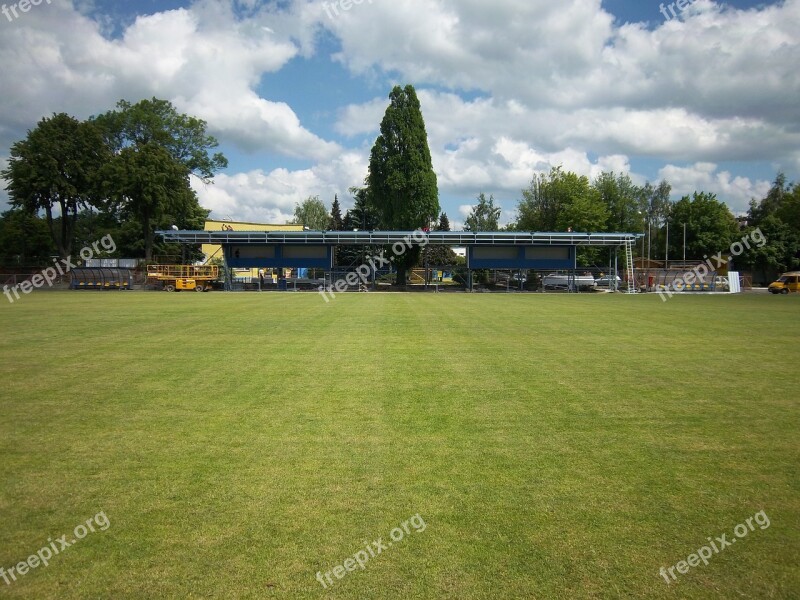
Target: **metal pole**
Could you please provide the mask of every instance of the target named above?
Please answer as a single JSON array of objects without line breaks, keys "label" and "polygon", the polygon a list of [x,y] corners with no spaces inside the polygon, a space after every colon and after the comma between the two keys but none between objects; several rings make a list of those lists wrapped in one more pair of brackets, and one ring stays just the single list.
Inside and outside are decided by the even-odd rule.
[{"label": "metal pole", "polygon": [[651,225],[649,215],[648,216],[648,234],[647,239],[648,237],[647,248],[647,262],[648,260],[647,268],[647,272],[646,289],[650,292],[649,283],[649,278],[651,255]]},{"label": "metal pole", "polygon": [[685,264],[686,260],[686,223],[684,223],[683,226],[683,261]]},{"label": "metal pole", "polygon": [[427,291],[428,287],[428,281],[429,275],[428,271],[429,267],[428,263],[427,248],[423,248],[424,260],[424,290]]}]

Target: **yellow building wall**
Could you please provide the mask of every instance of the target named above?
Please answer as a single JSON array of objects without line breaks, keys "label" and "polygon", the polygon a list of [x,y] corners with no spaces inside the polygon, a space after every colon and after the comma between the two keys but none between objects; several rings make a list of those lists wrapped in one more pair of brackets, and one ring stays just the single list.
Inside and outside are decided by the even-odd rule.
[{"label": "yellow building wall", "polygon": [[[303,231],[303,225],[287,224],[270,224],[243,222],[207,220],[204,226],[204,231],[222,231],[224,227],[234,231]],[[202,244],[202,252],[204,253],[206,262],[214,258],[223,259],[222,248],[220,245]]]}]

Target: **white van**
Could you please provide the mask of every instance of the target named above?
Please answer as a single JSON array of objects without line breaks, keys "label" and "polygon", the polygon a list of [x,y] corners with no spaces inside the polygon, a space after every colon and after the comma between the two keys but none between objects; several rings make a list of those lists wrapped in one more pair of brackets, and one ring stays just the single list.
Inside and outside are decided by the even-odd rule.
[{"label": "white van", "polygon": [[590,275],[551,274],[543,277],[543,285],[545,290],[569,290],[573,291],[580,290],[589,290],[594,289],[596,285],[594,278]]}]

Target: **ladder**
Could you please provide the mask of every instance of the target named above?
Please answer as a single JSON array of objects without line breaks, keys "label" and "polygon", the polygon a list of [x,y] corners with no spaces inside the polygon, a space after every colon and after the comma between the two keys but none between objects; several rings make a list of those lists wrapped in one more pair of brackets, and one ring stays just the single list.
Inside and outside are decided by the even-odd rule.
[{"label": "ladder", "polygon": [[633,244],[635,240],[630,239],[625,241],[625,262],[628,285],[627,288],[627,293],[632,294],[636,294],[636,285],[634,268],[633,257]]}]

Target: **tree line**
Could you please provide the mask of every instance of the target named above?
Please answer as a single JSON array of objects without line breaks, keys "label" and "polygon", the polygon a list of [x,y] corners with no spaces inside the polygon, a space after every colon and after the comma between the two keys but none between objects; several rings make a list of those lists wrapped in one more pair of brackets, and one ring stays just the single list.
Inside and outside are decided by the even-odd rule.
[{"label": "tree line", "polygon": [[[605,172],[593,179],[556,167],[549,172],[535,175],[517,203],[515,219],[504,228],[500,227],[501,209],[492,195],[479,194],[465,222],[466,231],[571,231],[589,233],[618,232],[643,233],[642,245],[635,248],[638,254],[656,260],[697,260],[728,250],[735,242],[759,228],[768,242],[762,247],[753,247],[737,258],[736,267],[768,272],[788,270],[800,266],[800,184],[790,184],[780,172],[765,199],[752,199],[746,218],[738,219],[714,194],[700,191],[672,201],[670,183],[636,185],[627,174]],[[296,208],[295,221],[314,229],[389,229],[410,230],[422,228],[449,230],[449,218],[439,212],[438,193],[419,102],[412,85],[392,90],[379,135],[370,154],[369,173],[362,187],[351,188],[355,206],[342,217],[337,197],[329,213],[318,197],[310,198]],[[398,283],[405,283],[405,269],[424,264],[452,264],[454,256],[446,250],[427,248],[424,253],[409,253],[398,267]],[[601,248],[580,248],[579,259],[584,265],[596,264],[605,258]],[[341,265],[354,260],[363,249],[340,249]]]},{"label": "tree line", "polygon": [[80,121],[64,112],[43,118],[26,138],[11,145],[9,164],[0,174],[6,181],[12,209],[3,214],[0,224],[0,252],[7,262],[22,264],[54,253],[65,259],[76,249],[109,233],[115,238],[119,254],[152,259],[155,243],[155,230],[175,225],[181,228],[201,229],[209,212],[201,207],[190,183],[191,176],[208,183],[217,171],[227,166],[227,159],[220,153],[210,153],[219,144],[214,137],[207,134],[205,121],[178,112],[170,102],[154,98],[133,104],[124,100],[117,103],[116,109]]},{"label": "tree line", "polygon": [[[9,166],[0,173],[6,180],[13,209],[0,217],[0,259],[20,263],[56,253],[65,258],[76,248],[110,232],[115,238],[120,255],[151,259],[156,248],[160,253],[181,252],[154,239],[154,231],[161,228],[201,229],[209,211],[202,209],[190,184],[191,176],[208,183],[228,163],[223,154],[210,152],[219,145],[202,120],[178,113],[169,102],[155,98],[132,104],[122,99],[113,110],[81,122],[63,113],[44,119],[22,140],[12,145]],[[689,259],[697,259],[723,251],[748,232],[760,228],[768,243],[739,257],[737,267],[776,272],[800,267],[800,186],[779,173],[765,199],[753,199],[745,219],[737,219],[714,194],[699,191],[672,202],[670,183],[636,185],[627,174],[604,172],[593,180],[556,166],[548,173],[536,174],[520,196],[513,221],[503,228],[517,231],[638,232],[646,234],[636,253],[655,259]],[[292,222],[320,230],[450,230],[449,217],[440,211],[438,189],[421,108],[414,86],[394,87],[370,155],[368,173],[362,185],[350,188],[354,206],[343,215],[337,196],[329,209],[317,196],[296,204]],[[501,230],[501,207],[481,191],[464,223],[467,231]],[[397,262],[399,284],[405,283],[407,269],[423,264],[453,264],[456,256],[447,247],[410,250]],[[352,265],[371,248],[343,247],[337,248],[337,264]],[[585,248],[579,257],[584,265],[603,260],[600,248]]]},{"label": "tree line", "polygon": [[[767,272],[784,271],[800,267],[800,184],[789,184],[784,174],[779,173],[766,197],[760,200],[752,200],[747,215],[738,218],[712,193],[696,192],[672,202],[670,183],[636,185],[628,175],[605,171],[593,180],[556,167],[548,173],[535,175],[517,203],[515,219],[505,227],[500,225],[502,211],[492,195],[478,194],[464,225],[465,231],[571,231],[589,233],[617,232],[642,233],[644,237],[635,249],[636,254],[657,261],[699,260],[729,249],[730,245],[759,228],[768,242],[763,247],[750,249],[737,259],[737,267]],[[296,208],[294,222],[315,229],[331,230],[378,229],[379,221],[361,189],[353,188],[355,204],[342,218],[338,197],[334,199],[330,213],[318,196],[308,198]],[[436,258],[427,264],[454,264],[454,254],[431,248],[434,254],[420,257],[414,266],[422,266],[423,258]],[[600,248],[581,248],[581,264],[594,264],[604,259]],[[339,264],[348,264],[364,252],[359,247],[341,250]],[[431,229],[450,231],[449,217],[443,212]]]}]

